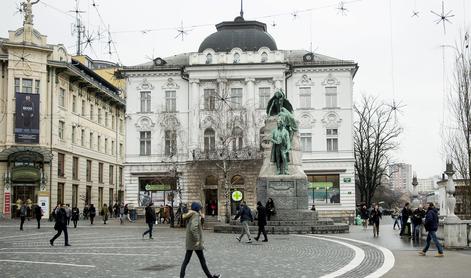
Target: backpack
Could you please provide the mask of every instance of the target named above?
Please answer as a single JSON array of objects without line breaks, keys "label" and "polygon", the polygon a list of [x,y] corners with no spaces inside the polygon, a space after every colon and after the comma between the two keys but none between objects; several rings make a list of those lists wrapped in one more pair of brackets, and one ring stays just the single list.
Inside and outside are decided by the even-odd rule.
[{"label": "backpack", "polygon": [[21,206],[20,211],[20,216],[26,216],[27,212],[27,207],[25,206]]}]

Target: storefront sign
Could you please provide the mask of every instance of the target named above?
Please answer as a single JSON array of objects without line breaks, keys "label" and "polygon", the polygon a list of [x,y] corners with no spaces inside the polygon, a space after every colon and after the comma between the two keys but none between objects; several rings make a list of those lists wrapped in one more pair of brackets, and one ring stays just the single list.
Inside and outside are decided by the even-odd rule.
[{"label": "storefront sign", "polygon": [[237,191],[232,192],[232,200],[237,202],[242,200],[243,196],[243,193],[242,192],[237,190]]},{"label": "storefront sign", "polygon": [[15,143],[39,143],[39,94],[35,94],[25,93],[16,92],[16,105],[15,128]]},{"label": "storefront sign", "polygon": [[5,204],[4,209],[4,214],[10,214],[11,212],[11,197],[10,192],[5,192],[4,195]]},{"label": "storefront sign", "polygon": [[49,197],[47,196],[38,196],[38,204],[41,208],[43,213],[43,218],[48,218],[49,216]]},{"label": "storefront sign", "polygon": [[351,178],[343,178],[344,183],[351,183]]},{"label": "storefront sign", "polygon": [[145,190],[148,191],[164,191],[171,190],[171,185],[167,184],[146,184],[145,186]]}]

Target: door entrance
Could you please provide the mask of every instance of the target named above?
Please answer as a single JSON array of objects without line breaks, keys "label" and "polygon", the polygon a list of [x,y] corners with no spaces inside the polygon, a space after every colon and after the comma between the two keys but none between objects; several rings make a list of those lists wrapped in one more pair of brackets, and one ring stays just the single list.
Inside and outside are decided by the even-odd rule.
[{"label": "door entrance", "polygon": [[217,189],[205,189],[205,214],[208,216],[214,216],[218,215],[218,202]]},{"label": "door entrance", "polygon": [[[19,209],[21,204],[25,203],[29,206],[37,202],[38,195],[37,190],[38,192],[38,187],[34,184],[24,184],[22,185],[16,185],[12,186],[13,193],[12,204],[11,213],[12,211],[12,218],[19,217],[19,213],[20,213]],[[28,209],[28,217],[31,217],[32,210]]]}]

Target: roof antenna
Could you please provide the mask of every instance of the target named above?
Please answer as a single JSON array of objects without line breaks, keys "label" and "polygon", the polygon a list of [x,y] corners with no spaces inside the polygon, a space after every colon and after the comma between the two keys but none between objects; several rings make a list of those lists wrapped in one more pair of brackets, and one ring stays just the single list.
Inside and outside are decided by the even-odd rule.
[{"label": "roof antenna", "polygon": [[243,13],[244,15],[243,10],[243,0],[241,0],[241,6],[240,15],[243,19]]}]

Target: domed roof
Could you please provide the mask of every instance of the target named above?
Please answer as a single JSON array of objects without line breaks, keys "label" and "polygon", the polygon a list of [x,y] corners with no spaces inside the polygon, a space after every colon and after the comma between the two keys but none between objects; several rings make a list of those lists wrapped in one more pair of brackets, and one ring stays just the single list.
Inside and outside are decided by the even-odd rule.
[{"label": "domed roof", "polygon": [[216,25],[217,31],[205,38],[205,39],[201,44],[198,51],[200,53],[209,48],[210,48],[217,52],[227,52],[237,47],[242,49],[244,51],[255,51],[265,46],[271,50],[277,50],[276,42],[266,31],[266,24],[258,21],[245,21],[242,16],[238,16],[232,21],[223,22]]}]

